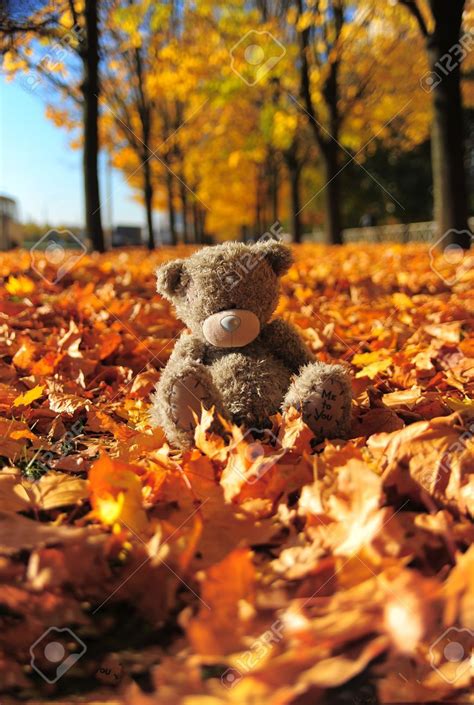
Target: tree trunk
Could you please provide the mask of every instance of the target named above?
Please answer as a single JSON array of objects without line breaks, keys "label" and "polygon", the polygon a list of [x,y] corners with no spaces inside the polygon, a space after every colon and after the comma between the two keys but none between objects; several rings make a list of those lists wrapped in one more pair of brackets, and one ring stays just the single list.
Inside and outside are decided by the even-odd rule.
[{"label": "tree trunk", "polygon": [[302,238],[302,232],[300,212],[301,207],[300,200],[300,172],[298,166],[290,172],[291,200],[293,241],[296,243],[300,243]]},{"label": "tree trunk", "polygon": [[302,230],[300,212],[301,208],[300,195],[300,183],[301,167],[298,161],[294,144],[285,154],[285,158],[290,182],[290,204],[291,226],[293,242],[300,243],[302,238]]},{"label": "tree trunk", "polygon": [[99,73],[99,38],[97,0],[85,0],[85,10],[86,44],[84,51],[81,55],[83,63],[83,81],[82,85],[84,130],[83,167],[85,202],[85,225],[87,234],[90,238],[94,249],[100,252],[104,251],[104,239],[101,219],[98,171],[98,154],[99,150],[98,119]]},{"label": "tree trunk", "polygon": [[193,200],[192,205],[193,227],[193,235],[194,243],[198,244],[200,242],[199,221],[198,212],[198,208],[197,204],[195,200]]},{"label": "tree trunk", "polygon": [[343,240],[342,235],[341,215],[340,206],[340,185],[339,162],[338,158],[339,152],[339,148],[336,142],[331,140],[327,142],[322,154],[324,162],[326,184],[324,188],[325,200],[325,205],[326,227],[328,241],[332,244],[342,244]]},{"label": "tree trunk", "polygon": [[427,45],[430,67],[434,81],[433,90],[432,162],[435,217],[442,240],[442,248],[452,243],[468,249],[471,241],[467,218],[468,214],[467,192],[464,153],[464,132],[460,83],[460,48],[459,43],[464,0],[431,0],[430,4],[435,22],[435,29],[427,38]]},{"label": "tree trunk", "polygon": [[204,243],[204,242],[206,238],[206,211],[203,207],[198,209],[199,219],[200,241],[200,243]]},{"label": "tree trunk", "polygon": [[153,187],[150,161],[152,156],[149,148],[150,138],[152,127],[151,123],[152,111],[149,100],[147,98],[143,73],[143,63],[140,48],[136,47],[134,53],[139,92],[138,107],[142,130],[142,138],[143,148],[141,157],[143,162],[143,178],[144,198],[147,226],[147,244],[149,250],[154,250],[155,246],[153,226]]},{"label": "tree trunk", "polygon": [[[326,184],[325,189],[326,211],[326,227],[328,240],[332,244],[342,244],[341,191],[341,180],[339,162],[340,149],[339,142],[341,119],[339,112],[339,59],[331,63],[329,73],[323,91],[325,102],[328,109],[330,138],[323,138],[321,150],[325,167]],[[344,10],[341,2],[334,5],[336,31],[337,37],[341,33],[344,22]]]},{"label": "tree trunk", "polygon": [[186,185],[181,177],[180,186],[180,194],[182,217],[182,228],[183,242],[188,245],[189,241],[188,222],[187,223],[188,216],[187,193]]},{"label": "tree trunk", "polygon": [[[326,222],[327,238],[331,244],[338,244],[342,243],[340,203],[340,182],[338,172],[339,135],[341,120],[338,103],[339,99],[339,59],[330,62],[328,75],[323,86],[322,93],[325,107],[328,113],[328,130],[322,130],[320,122],[317,118],[311,91],[310,68],[308,60],[310,44],[310,29],[307,27],[298,33],[298,37],[300,56],[300,92],[305,105],[305,112],[309,119],[309,125],[313,132],[324,161],[326,181],[325,189],[326,203]],[[345,7],[341,0],[332,3],[332,29],[335,35],[335,43],[342,32],[345,19],[344,15]],[[297,0],[297,8],[299,17],[303,14],[303,5],[302,0]],[[329,139],[325,136],[329,131]]]},{"label": "tree trunk", "polygon": [[244,243],[248,243],[248,226],[246,225],[242,225],[240,229],[240,241]]},{"label": "tree trunk", "polygon": [[146,213],[147,227],[147,244],[149,250],[154,250],[155,246],[153,226],[153,187],[151,177],[151,171],[149,157],[145,157],[143,166],[144,172],[144,196]]},{"label": "tree trunk", "polygon": [[263,235],[265,229],[262,228],[262,212],[263,208],[262,187],[262,181],[260,172],[258,166],[256,171],[255,190],[255,200],[254,223],[254,239],[257,240]]},{"label": "tree trunk", "polygon": [[269,176],[270,182],[270,190],[271,212],[272,223],[276,223],[278,221],[279,201],[278,203],[279,189],[279,167],[278,163],[276,159],[272,159],[271,166],[270,164],[271,172]]},{"label": "tree trunk", "polygon": [[166,178],[167,200],[168,204],[169,226],[171,243],[174,247],[177,243],[176,223],[175,210],[173,196],[173,176],[167,168],[166,173]]},{"label": "tree trunk", "polygon": [[261,222],[261,213],[260,194],[257,192],[255,207],[253,235],[254,240],[257,241],[261,237],[262,233]]}]

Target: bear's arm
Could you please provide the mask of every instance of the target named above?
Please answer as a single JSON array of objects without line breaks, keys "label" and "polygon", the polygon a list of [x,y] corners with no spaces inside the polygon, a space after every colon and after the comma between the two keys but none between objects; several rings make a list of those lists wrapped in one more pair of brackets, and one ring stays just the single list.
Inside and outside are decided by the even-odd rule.
[{"label": "bear's arm", "polygon": [[199,363],[204,363],[204,358],[206,349],[206,345],[204,341],[194,335],[187,332],[183,332],[177,341],[173,349],[170,359],[170,361],[181,360],[187,360]]},{"label": "bear's arm", "polygon": [[280,358],[292,372],[296,373],[303,366],[314,361],[314,357],[301,339],[295,328],[285,321],[281,319],[275,319],[263,328],[261,334],[262,340],[271,353]]}]

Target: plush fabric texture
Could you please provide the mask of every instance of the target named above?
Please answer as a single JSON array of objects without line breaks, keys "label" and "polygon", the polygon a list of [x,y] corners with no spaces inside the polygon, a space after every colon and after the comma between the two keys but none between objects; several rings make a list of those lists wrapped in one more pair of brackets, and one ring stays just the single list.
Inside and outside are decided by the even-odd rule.
[{"label": "plush fabric texture", "polygon": [[[256,432],[268,425],[268,416],[291,405],[301,409],[304,419],[318,439],[346,436],[350,425],[351,389],[346,370],[341,366],[316,362],[294,328],[281,319],[269,320],[278,303],[280,277],[288,270],[292,261],[291,250],[280,242],[271,241],[253,245],[232,242],[201,249],[185,260],[176,260],[162,265],[157,272],[157,291],[174,305],[177,315],[188,327],[178,341],[156,387],[151,415],[152,421],[163,428],[170,443],[181,448],[191,447],[194,439],[195,415],[199,416],[201,405],[207,408],[214,406],[221,416]],[[247,328],[253,326],[247,345],[238,331],[239,322]],[[220,346],[209,341],[219,341]]]},{"label": "plush fabric texture", "polygon": [[351,397],[351,385],[343,366],[315,362],[304,366],[292,382],[283,402],[283,409],[292,406],[302,411],[304,421],[313,430],[318,441],[335,436],[343,438],[348,434],[350,425]]}]

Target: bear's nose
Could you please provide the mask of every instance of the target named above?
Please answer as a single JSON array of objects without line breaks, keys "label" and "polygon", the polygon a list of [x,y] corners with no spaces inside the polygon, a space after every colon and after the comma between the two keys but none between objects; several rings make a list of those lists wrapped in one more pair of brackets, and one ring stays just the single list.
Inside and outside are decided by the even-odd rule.
[{"label": "bear's nose", "polygon": [[228,332],[233,332],[239,328],[241,323],[241,319],[237,315],[231,314],[233,315],[227,315],[222,318],[220,322],[221,327]]}]

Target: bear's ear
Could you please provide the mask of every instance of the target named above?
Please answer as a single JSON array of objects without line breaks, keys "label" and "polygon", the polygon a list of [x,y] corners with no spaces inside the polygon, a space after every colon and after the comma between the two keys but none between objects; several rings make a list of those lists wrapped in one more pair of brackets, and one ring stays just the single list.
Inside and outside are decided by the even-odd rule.
[{"label": "bear's ear", "polygon": [[166,298],[172,300],[174,295],[179,294],[185,287],[185,278],[184,260],[173,260],[162,265],[156,270],[157,282],[157,292]]},{"label": "bear's ear", "polygon": [[288,271],[293,262],[293,257],[290,249],[282,243],[278,241],[270,241],[272,240],[257,245],[262,251],[267,262],[269,263],[276,275],[281,276]]}]

